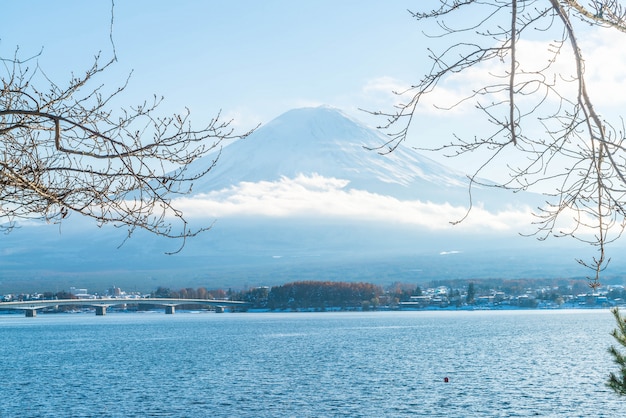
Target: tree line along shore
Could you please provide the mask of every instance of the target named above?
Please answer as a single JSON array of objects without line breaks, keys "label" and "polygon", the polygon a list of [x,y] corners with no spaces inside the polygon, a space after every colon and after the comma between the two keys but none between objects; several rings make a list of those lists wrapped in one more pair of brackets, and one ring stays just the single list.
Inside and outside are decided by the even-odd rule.
[{"label": "tree line along shore", "polygon": [[[503,279],[436,281],[417,285],[398,282],[385,286],[362,282],[310,281],[296,281],[275,286],[263,286],[234,291],[230,289],[183,288],[175,290],[162,286],[147,294],[127,293],[116,287],[110,288],[101,294],[89,294],[86,289],[72,288],[68,291],[48,292],[30,294],[4,295],[0,297],[3,302],[14,301],[99,298],[108,297],[128,299],[128,305],[132,305],[132,299],[145,297],[160,298],[233,300],[247,302],[247,310],[291,311],[306,310],[322,311],[327,310],[351,310],[457,308],[588,308],[620,306],[626,303],[626,289],[621,284],[607,285],[592,290],[586,280],[580,279],[543,281],[534,279],[507,280]],[[140,309],[151,309],[145,306]]]}]

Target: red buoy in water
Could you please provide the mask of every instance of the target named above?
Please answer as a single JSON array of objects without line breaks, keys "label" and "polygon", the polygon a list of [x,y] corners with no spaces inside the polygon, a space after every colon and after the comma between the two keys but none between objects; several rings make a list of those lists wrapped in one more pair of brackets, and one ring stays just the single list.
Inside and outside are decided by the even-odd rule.
[{"label": "red buoy in water", "polygon": [[444,382],[447,383],[449,382],[449,378],[448,377],[444,377]]}]

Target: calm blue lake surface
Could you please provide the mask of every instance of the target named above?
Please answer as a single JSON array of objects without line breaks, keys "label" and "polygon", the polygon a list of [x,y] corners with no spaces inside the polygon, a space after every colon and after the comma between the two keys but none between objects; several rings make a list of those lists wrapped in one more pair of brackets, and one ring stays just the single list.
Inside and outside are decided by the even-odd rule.
[{"label": "calm blue lake surface", "polygon": [[608,310],[475,311],[344,313],[178,313],[169,316],[162,313],[109,313],[101,318],[90,314],[57,314],[26,318],[19,315],[0,315],[2,374],[0,380],[0,417],[330,417],[339,416],[362,417],[617,417],[626,415],[626,399],[620,399],[603,385],[609,372],[616,369],[606,350],[612,342],[613,317]]}]

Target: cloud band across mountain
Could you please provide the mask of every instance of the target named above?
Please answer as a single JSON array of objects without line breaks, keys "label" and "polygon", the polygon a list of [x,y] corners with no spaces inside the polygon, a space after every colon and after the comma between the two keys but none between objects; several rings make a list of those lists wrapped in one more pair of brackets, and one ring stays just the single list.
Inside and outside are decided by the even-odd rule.
[{"label": "cloud band across mountain", "polygon": [[177,206],[183,210],[186,216],[196,218],[220,218],[245,216],[278,217],[328,217],[411,225],[436,230],[447,229],[493,231],[519,231],[528,226],[531,220],[529,208],[507,208],[494,213],[486,210],[479,205],[474,207],[469,217],[459,225],[454,226],[450,223],[465,216],[468,208],[447,203],[436,203],[418,200],[401,200],[394,197],[351,188],[348,180],[324,177],[318,174],[308,176],[300,174],[294,178],[283,177],[277,181],[241,182],[231,187],[199,194],[192,197],[177,199]]}]

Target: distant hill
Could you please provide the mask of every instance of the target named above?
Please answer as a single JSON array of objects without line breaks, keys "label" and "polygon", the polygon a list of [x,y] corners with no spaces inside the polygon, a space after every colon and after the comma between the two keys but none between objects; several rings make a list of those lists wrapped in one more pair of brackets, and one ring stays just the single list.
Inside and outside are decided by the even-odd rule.
[{"label": "distant hill", "polygon": [[[114,285],[131,290],[151,290],[157,286],[234,287],[277,284],[297,280],[364,280],[381,284],[397,281],[417,282],[441,278],[496,277],[500,278],[565,277],[586,274],[573,260],[592,251],[563,239],[540,243],[530,238],[520,238],[516,232],[529,226],[528,207],[535,206],[540,199],[535,195],[511,194],[492,188],[475,188],[473,199],[474,209],[467,220],[454,228],[449,222],[464,216],[468,202],[468,181],[462,171],[450,169],[405,146],[385,156],[369,149],[383,146],[388,137],[330,107],[294,109],[259,128],[250,136],[224,147],[216,167],[194,185],[192,195],[177,202],[195,226],[216,222],[212,230],[189,241],[182,253],[170,257],[163,253],[176,248],[177,244],[140,232],[119,249],[125,232],[108,227],[98,228],[75,216],[64,225],[26,225],[3,238],[0,244],[0,293],[17,290],[60,290],[75,286],[96,291]],[[211,156],[193,163],[188,170],[201,170],[213,161]]]}]

